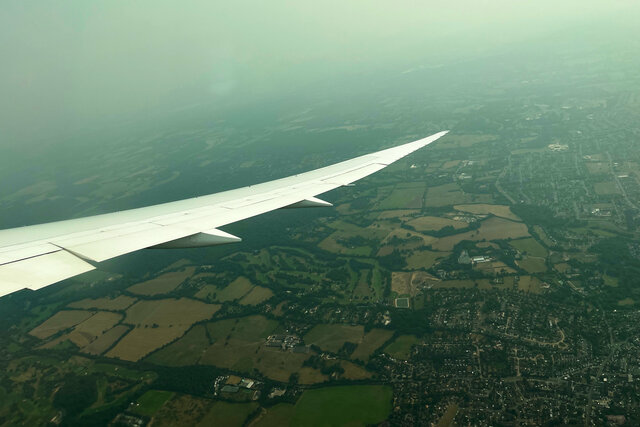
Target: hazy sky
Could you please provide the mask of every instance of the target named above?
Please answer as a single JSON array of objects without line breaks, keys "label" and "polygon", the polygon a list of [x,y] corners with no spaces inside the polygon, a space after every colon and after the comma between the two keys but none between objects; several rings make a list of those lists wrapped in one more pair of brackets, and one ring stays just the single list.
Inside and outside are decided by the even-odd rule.
[{"label": "hazy sky", "polygon": [[369,0],[291,1],[118,1],[112,0],[44,1],[4,0],[0,6],[0,148],[51,139],[77,128],[135,116],[162,113],[203,102],[226,106],[287,92],[295,93],[295,88],[344,75],[397,64],[401,68],[428,58],[435,64],[485,54],[529,40],[547,37],[574,27],[592,36],[590,28],[615,32],[619,26],[639,21],[639,1],[565,0],[527,1],[523,0],[373,1]]}]

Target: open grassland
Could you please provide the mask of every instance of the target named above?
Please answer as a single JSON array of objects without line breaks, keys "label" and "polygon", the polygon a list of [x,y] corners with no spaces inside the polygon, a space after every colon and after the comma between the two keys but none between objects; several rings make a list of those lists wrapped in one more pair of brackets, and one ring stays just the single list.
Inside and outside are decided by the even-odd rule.
[{"label": "open grassland", "polygon": [[365,228],[343,221],[335,221],[327,225],[336,231],[334,232],[318,244],[320,248],[327,251],[346,255],[361,256],[369,256],[374,249],[366,243],[372,240],[382,241],[395,226],[386,221],[375,223],[370,226]]},{"label": "open grassland", "polygon": [[411,291],[411,273],[405,272],[392,272],[391,281],[391,290],[399,295],[409,295]]},{"label": "open grassland", "polygon": [[540,244],[539,242],[532,238],[527,238],[525,239],[520,239],[509,242],[510,245],[521,252],[534,257],[545,257],[549,254],[545,247]]},{"label": "open grassland", "polygon": [[473,146],[477,144],[485,143],[496,140],[498,136],[489,134],[483,135],[459,134],[449,133],[447,136],[446,142],[439,144],[434,144],[433,147],[434,150],[441,150],[455,148],[465,148]]},{"label": "open grassland", "polygon": [[179,366],[196,365],[202,355],[210,345],[210,341],[207,335],[206,329],[204,325],[196,325],[184,335],[181,339],[150,355],[146,360],[154,364],[170,366]]},{"label": "open grassland", "polygon": [[164,326],[152,328],[150,327],[136,327],[123,337],[114,348],[109,351],[105,356],[134,362],[139,360],[152,351],[182,336],[188,328],[188,325],[176,325],[170,327]]},{"label": "open grassland", "polygon": [[206,415],[202,418],[198,424],[198,426],[209,426],[242,427],[249,416],[260,406],[256,402],[246,403],[231,403],[219,401],[214,403],[212,407]]},{"label": "open grassland", "polygon": [[429,284],[432,282],[439,282],[439,279],[437,279],[425,272],[419,271],[414,272],[392,272],[392,292],[396,292],[397,296],[405,295],[416,296],[419,291],[419,286]]},{"label": "open grassland", "polygon": [[465,195],[457,183],[450,183],[442,185],[428,188],[425,200],[425,207],[440,207],[464,203],[467,201]]},{"label": "open grassland", "polygon": [[340,366],[344,369],[344,373],[340,374],[340,379],[354,380],[361,380],[368,379],[372,377],[372,373],[361,367],[351,362],[345,361],[340,361]]},{"label": "open grassland", "polygon": [[72,327],[84,321],[93,315],[93,313],[89,311],[75,310],[63,310],[58,312],[41,324],[29,332],[29,334],[41,339],[47,338],[59,332]]},{"label": "open grassland", "polygon": [[451,255],[451,252],[438,252],[427,250],[421,250],[417,251],[414,251],[410,256],[406,258],[407,268],[411,270],[428,269],[435,265],[438,261],[447,257]]},{"label": "open grassland", "polygon": [[378,214],[378,219],[382,220],[387,219],[400,218],[409,217],[420,212],[419,210],[403,210],[386,210]]},{"label": "open grassland", "polygon": [[252,290],[253,286],[247,278],[243,277],[239,277],[225,287],[221,287],[216,285],[205,285],[195,296],[198,298],[205,299],[209,301],[224,302],[237,300],[242,298]]},{"label": "open grassland", "polygon": [[270,289],[260,286],[256,286],[250,291],[238,302],[242,305],[258,305],[274,296],[273,292]]},{"label": "open grassland", "polygon": [[168,299],[141,301],[135,304],[126,311],[126,316],[124,323],[130,324],[136,326],[167,326],[186,325],[190,327],[193,323],[210,318],[219,310],[220,305],[212,304],[208,304],[198,301],[186,298],[177,299],[171,298]]},{"label": "open grassland", "polygon": [[265,412],[255,419],[249,424],[249,427],[285,427],[292,426],[292,418],[295,412],[295,406],[287,403],[280,403],[268,408]]},{"label": "open grassland", "polygon": [[438,231],[445,227],[452,227],[455,229],[462,229],[467,227],[468,223],[461,221],[457,221],[446,218],[430,216],[424,216],[413,219],[407,222],[407,224],[414,228],[419,232]]},{"label": "open grassland", "polygon": [[509,206],[502,205],[484,204],[466,204],[462,205],[457,205],[453,208],[459,211],[482,215],[491,214],[500,217],[512,220],[518,221],[522,220],[519,217],[512,213]]},{"label": "open grassland", "polygon": [[520,276],[518,283],[518,290],[530,293],[539,294],[543,292],[542,282],[535,277],[531,276]]},{"label": "open grassland", "polygon": [[382,329],[373,329],[364,335],[362,340],[358,345],[353,353],[352,352],[351,358],[361,360],[366,362],[374,351],[381,347],[386,342],[392,337],[393,331]]},{"label": "open grassland", "polygon": [[450,427],[455,425],[454,420],[458,410],[458,405],[452,402],[447,408],[443,416],[439,420],[436,427]]},{"label": "open grassland", "polygon": [[363,269],[359,271],[359,277],[353,292],[352,298],[360,300],[372,298],[373,292],[372,294],[373,288],[369,285],[371,274],[372,276],[372,270],[367,269]]},{"label": "open grassland", "polygon": [[325,381],[327,379],[317,371],[311,368],[302,368],[303,362],[308,358],[310,354],[294,353],[278,349],[268,348],[264,346],[267,337],[276,331],[278,325],[276,321],[267,319],[263,316],[250,316],[245,318],[229,319],[210,323],[206,325],[209,335],[214,341],[201,356],[200,363],[207,364],[249,373],[257,370],[272,379],[286,382],[292,373],[299,373],[299,383],[312,383]]},{"label": "open grassland", "polygon": [[454,183],[451,183],[428,188],[426,197],[425,198],[425,207],[442,207],[475,202],[480,203],[491,203],[493,200],[491,195],[487,194],[467,194],[462,191],[458,184]]},{"label": "open grassland", "polygon": [[488,262],[476,264],[474,267],[478,270],[482,271],[486,274],[494,275],[503,274],[513,274],[518,273],[514,269],[499,261],[494,261],[492,262]]},{"label": "open grassland", "polygon": [[421,209],[426,186],[423,182],[418,183],[414,183],[400,184],[395,187],[389,196],[380,201],[376,207],[376,209],[384,210],[393,209]]},{"label": "open grassland", "polygon": [[168,293],[176,289],[180,284],[193,275],[195,271],[195,267],[188,267],[184,269],[176,272],[166,273],[147,281],[136,284],[128,288],[128,291],[137,294],[152,296],[155,295]]},{"label": "open grassland", "polygon": [[610,170],[609,164],[606,162],[586,162],[585,165],[590,174],[595,175],[605,174],[609,174]]},{"label": "open grassland", "polygon": [[120,311],[124,310],[134,303],[137,299],[124,295],[120,295],[115,298],[110,298],[106,297],[94,299],[85,299],[73,302],[67,305],[72,308],[83,309],[96,309],[114,311]]},{"label": "open grassland", "polygon": [[388,354],[397,359],[404,360],[408,359],[411,353],[412,346],[418,343],[419,341],[417,337],[413,335],[399,335],[395,340],[385,347],[384,351]]},{"label": "open grassland", "polygon": [[145,416],[153,416],[158,411],[159,411],[166,402],[173,397],[174,393],[169,391],[149,390],[137,399],[137,402],[130,407],[130,411]]},{"label": "open grassland", "polygon": [[250,427],[312,426],[363,426],[377,424],[385,420],[391,412],[392,398],[392,390],[389,386],[366,385],[354,385],[352,386],[326,387],[312,390],[306,390],[295,405],[284,403],[278,404],[270,408],[250,423]]},{"label": "open grassland", "polygon": [[114,348],[106,354],[110,357],[116,357],[124,360],[137,361],[154,350],[165,345],[181,336],[190,328],[193,323],[210,318],[220,307],[219,305],[205,304],[201,302],[185,298],[179,299],[168,299],[152,301],[141,301],[129,308],[124,322],[136,326],[133,330],[123,337]]},{"label": "open grassland", "polygon": [[319,374],[319,372],[311,369],[301,372],[303,362],[308,358],[310,354],[294,353],[278,349],[268,348],[264,346],[267,337],[275,332],[279,326],[276,321],[258,315],[234,319],[227,319],[206,324],[209,337],[215,341],[208,347],[200,359],[200,363],[207,364],[249,373],[256,369],[269,378],[280,381],[287,381],[292,373],[300,372],[300,383],[310,383],[324,381],[325,377]]},{"label": "open grassland", "polygon": [[82,352],[94,355],[99,355],[103,353],[108,349],[123,335],[130,329],[126,326],[122,325],[117,325],[100,336],[81,350]]},{"label": "open grassland", "polygon": [[343,346],[345,342],[360,343],[364,335],[364,327],[360,325],[356,326],[337,324],[320,324],[311,329],[304,337],[305,344],[312,344],[316,345],[322,349],[327,351],[336,352]]},{"label": "open grassland", "polygon": [[379,423],[385,420],[391,412],[392,398],[392,389],[387,386],[365,385],[329,387],[305,391],[295,406],[295,411],[291,420],[291,425],[320,426],[335,425],[364,426]]},{"label": "open grassland", "polygon": [[541,273],[547,271],[546,262],[544,258],[536,257],[527,257],[516,261],[517,265],[524,270],[529,273]]},{"label": "open grassland", "polygon": [[97,312],[86,320],[75,326],[72,331],[43,346],[45,348],[53,347],[59,343],[68,340],[81,349],[91,343],[105,332],[113,327],[122,320],[122,315],[117,313],[109,312]]},{"label": "open grassland", "polygon": [[435,289],[466,289],[477,288],[481,290],[500,289],[513,289],[513,277],[503,277],[503,283],[494,284],[490,279],[458,280],[447,280],[434,283],[432,287]]},{"label": "open grassland", "polygon": [[620,194],[620,191],[615,181],[606,181],[602,182],[594,183],[594,189],[597,195],[613,195]]},{"label": "open grassland", "polygon": [[456,244],[464,240],[477,241],[487,240],[485,241],[508,239],[515,239],[523,237],[529,237],[530,235],[525,224],[500,218],[493,217],[483,221],[479,229],[463,233],[445,237],[432,244],[432,249],[440,251],[451,251]]},{"label": "open grassland", "polygon": [[[251,362],[252,366],[269,378],[286,383],[294,372],[299,375],[299,383],[304,384],[310,384],[324,382],[327,378],[317,370],[307,367],[303,370],[302,364],[310,355],[308,354],[294,353],[277,349],[261,347]],[[238,366],[245,372],[251,372],[251,369],[239,364]]]},{"label": "open grassland", "polygon": [[634,305],[635,303],[635,301],[631,298],[626,298],[621,300],[620,300],[616,303],[620,306],[627,306]]},{"label": "open grassland", "polygon": [[188,395],[184,395],[178,394],[164,404],[160,410],[153,416],[152,425],[155,427],[172,427],[178,425],[189,426],[212,425],[198,423],[212,410],[215,405],[215,401]]}]

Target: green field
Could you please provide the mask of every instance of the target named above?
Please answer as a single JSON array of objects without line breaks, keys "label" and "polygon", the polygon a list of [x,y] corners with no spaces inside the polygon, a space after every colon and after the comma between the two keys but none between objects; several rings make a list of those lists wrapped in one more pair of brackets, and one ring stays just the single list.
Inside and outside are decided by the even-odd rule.
[{"label": "green field", "polygon": [[150,355],[146,360],[155,364],[170,366],[180,366],[195,365],[199,360],[203,353],[210,345],[206,330],[204,325],[196,325],[186,334],[182,338],[175,342]]},{"label": "green field", "polygon": [[418,209],[422,207],[423,199],[425,191],[425,183],[410,183],[396,186],[390,195],[381,201],[376,208],[381,210],[396,209]]},{"label": "green field", "polygon": [[393,331],[382,329],[371,329],[364,337],[351,356],[351,358],[367,361],[371,354],[389,340],[393,334]]},{"label": "green field", "polygon": [[323,388],[305,391],[295,406],[295,412],[292,418],[291,426],[340,426],[344,425],[361,426],[382,422],[388,417],[391,411],[392,395],[392,388],[385,386],[342,386]]},{"label": "green field", "polygon": [[620,191],[615,181],[607,181],[603,182],[599,182],[594,184],[594,189],[597,195],[603,195],[620,194]]},{"label": "green field", "polygon": [[268,409],[267,412],[250,425],[257,427],[275,427],[290,426],[292,418],[295,413],[295,406],[287,403],[280,403]]},{"label": "green field", "polygon": [[529,273],[539,273],[547,271],[546,263],[544,258],[528,257],[521,260],[517,261],[517,265]]},{"label": "green field", "polygon": [[547,257],[548,251],[539,242],[532,238],[527,238],[523,239],[515,240],[509,242],[510,245],[521,252],[525,253],[530,256],[537,257]]},{"label": "green field", "polygon": [[364,334],[364,327],[360,325],[356,326],[336,324],[322,324],[316,326],[303,337],[306,344],[314,344],[327,351],[336,352],[343,346],[345,342],[360,343]]},{"label": "green field", "polygon": [[272,407],[252,425],[259,427],[302,426],[363,426],[377,424],[385,420],[391,412],[392,398],[392,389],[387,386],[349,386],[329,387],[305,391],[295,405],[281,403]]},{"label": "green field", "polygon": [[209,426],[220,426],[239,427],[243,426],[246,419],[258,408],[258,404],[253,402],[241,404],[237,403],[216,402],[208,413],[200,421],[197,425],[202,427]]},{"label": "green field", "polygon": [[418,343],[419,341],[417,337],[412,335],[400,335],[391,343],[386,347],[385,347],[384,351],[395,358],[405,360],[410,356],[412,347],[413,345]]},{"label": "green field", "polygon": [[129,409],[133,412],[141,415],[150,416],[154,415],[168,400],[172,398],[174,394],[173,392],[153,390],[149,390],[139,398],[136,403]]}]

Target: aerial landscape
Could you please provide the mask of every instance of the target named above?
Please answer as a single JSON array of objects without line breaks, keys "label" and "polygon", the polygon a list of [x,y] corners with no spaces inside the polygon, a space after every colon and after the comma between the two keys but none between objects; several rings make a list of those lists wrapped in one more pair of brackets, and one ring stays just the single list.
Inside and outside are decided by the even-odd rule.
[{"label": "aerial landscape", "polygon": [[98,269],[37,291],[23,291],[0,299],[0,425],[80,425],[157,426],[440,425],[638,425],[640,421],[640,64],[638,29],[592,24],[508,45],[461,60],[415,54],[413,59],[332,77],[224,108],[216,102],[77,130],[53,143],[26,150],[10,144],[0,147],[0,226],[6,228],[84,216],[198,196],[288,176],[448,130],[447,136],[356,183],[321,196],[335,207],[280,210],[224,227],[243,242],[211,248],[142,251],[98,264]]}]

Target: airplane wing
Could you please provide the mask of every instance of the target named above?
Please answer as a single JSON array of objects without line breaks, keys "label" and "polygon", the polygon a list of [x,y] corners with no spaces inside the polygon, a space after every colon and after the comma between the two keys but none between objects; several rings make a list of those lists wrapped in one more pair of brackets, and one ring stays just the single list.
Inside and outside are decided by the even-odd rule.
[{"label": "airplane wing", "polygon": [[198,247],[240,241],[241,239],[219,230],[222,226],[281,208],[323,206],[332,205],[314,197],[336,188],[347,185],[382,169],[401,158],[445,135],[447,130],[419,140],[352,159],[308,172],[256,185],[195,198],[135,209],[88,217],[10,229],[0,230],[0,297],[25,288],[35,290],[94,269],[96,263],[145,248]]}]

